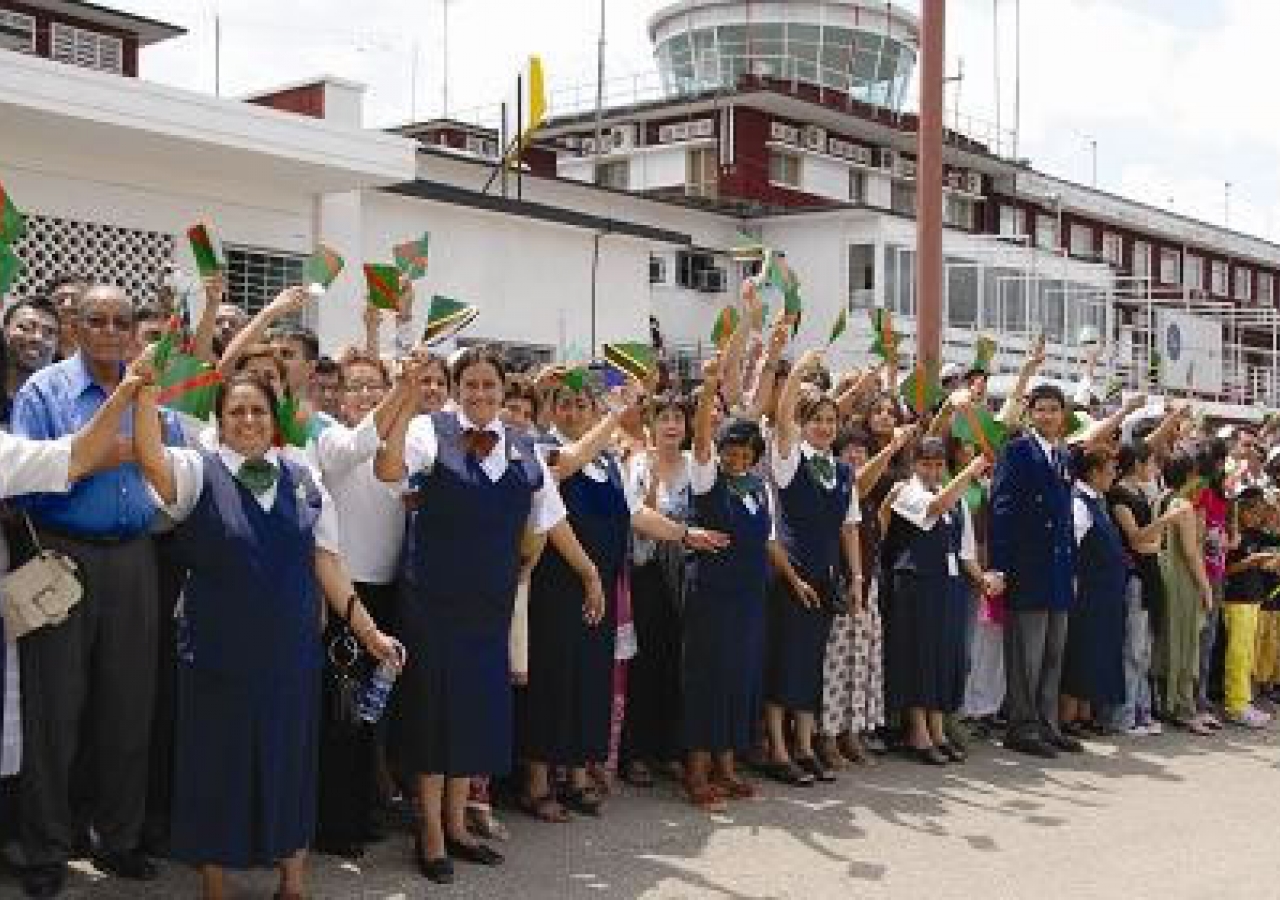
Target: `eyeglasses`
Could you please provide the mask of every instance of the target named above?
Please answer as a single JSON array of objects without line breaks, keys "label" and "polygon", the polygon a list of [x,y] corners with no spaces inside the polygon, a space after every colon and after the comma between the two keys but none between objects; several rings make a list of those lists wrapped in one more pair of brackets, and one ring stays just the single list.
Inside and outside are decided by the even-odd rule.
[{"label": "eyeglasses", "polygon": [[365,393],[369,393],[386,390],[387,385],[382,382],[360,382],[356,383],[348,383],[344,385],[344,390],[352,394]]},{"label": "eyeglasses", "polygon": [[82,317],[82,321],[85,326],[96,331],[105,331],[109,329],[119,332],[128,332],[132,330],[134,322],[133,317],[124,315],[114,316],[99,314],[89,314]]}]

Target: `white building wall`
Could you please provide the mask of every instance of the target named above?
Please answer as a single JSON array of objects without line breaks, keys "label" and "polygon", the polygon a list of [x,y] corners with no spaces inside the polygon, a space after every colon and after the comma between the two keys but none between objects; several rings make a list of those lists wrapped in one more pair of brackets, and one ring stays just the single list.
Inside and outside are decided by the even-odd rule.
[{"label": "white building wall", "polygon": [[[631,190],[649,190],[684,186],[686,182],[688,150],[692,148],[687,145],[644,149],[632,155],[630,163]],[[708,142],[706,146],[714,146],[714,142]]]},{"label": "white building wall", "polygon": [[801,167],[801,188],[803,192],[842,202],[849,202],[850,167],[847,163],[817,154],[811,153],[804,156]]}]

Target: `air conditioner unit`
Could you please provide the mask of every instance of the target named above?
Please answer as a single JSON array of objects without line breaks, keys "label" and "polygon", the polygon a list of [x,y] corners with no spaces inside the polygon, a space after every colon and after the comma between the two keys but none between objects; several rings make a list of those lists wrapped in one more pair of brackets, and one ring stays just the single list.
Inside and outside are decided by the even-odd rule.
[{"label": "air conditioner unit", "polygon": [[612,149],[621,150],[631,150],[637,145],[637,134],[638,126],[633,123],[620,126],[614,126],[610,131]]},{"label": "air conditioner unit", "polygon": [[658,255],[651,255],[649,261],[649,284],[667,284],[667,261],[666,257]]},{"label": "air conditioner unit", "polygon": [[706,138],[713,137],[715,128],[713,119],[704,119],[689,123],[689,133],[691,137],[698,138]]},{"label": "air conditioner unit", "polygon": [[724,292],[726,288],[726,274],[724,269],[717,267],[703,269],[696,274],[696,289],[701,292],[712,293]]},{"label": "air conditioner unit", "polygon": [[826,131],[820,127],[811,125],[804,128],[803,133],[803,145],[808,149],[816,151],[821,151],[825,150],[826,144]]},{"label": "air conditioner unit", "polygon": [[855,163],[865,166],[870,166],[872,161],[872,152],[870,148],[865,147],[858,145],[852,145],[849,157]]},{"label": "air conditioner unit", "polygon": [[581,139],[577,136],[566,136],[561,139],[564,146],[570,149],[578,150],[581,145]]},{"label": "air conditioner unit", "polygon": [[596,142],[594,138],[582,138],[580,148],[582,153],[589,155],[596,153]]},{"label": "air conditioner unit", "polygon": [[979,195],[983,193],[983,178],[980,172],[969,172],[966,177],[966,188],[969,193]]},{"label": "air conditioner unit", "polygon": [[689,123],[685,122],[673,124],[669,126],[672,141],[684,141],[689,139],[690,128]]},{"label": "air conditioner unit", "polygon": [[835,138],[829,138],[827,152],[835,156],[847,159],[852,148],[849,143]]},{"label": "air conditioner unit", "polygon": [[787,132],[791,129],[784,122],[772,121],[770,128],[770,139],[777,141],[787,141]]}]

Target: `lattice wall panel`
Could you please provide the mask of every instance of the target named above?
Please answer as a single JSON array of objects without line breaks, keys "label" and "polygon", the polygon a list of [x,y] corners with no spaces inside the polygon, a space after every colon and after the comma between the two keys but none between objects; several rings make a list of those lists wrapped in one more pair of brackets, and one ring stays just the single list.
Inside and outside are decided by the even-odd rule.
[{"label": "lattice wall panel", "polygon": [[174,251],[174,237],[170,234],[123,228],[108,224],[37,215],[27,215],[27,233],[14,249],[26,267],[11,289],[10,299],[22,298],[41,292],[52,279],[61,273],[71,273],[122,287],[135,302],[151,302],[164,272],[170,266]]}]

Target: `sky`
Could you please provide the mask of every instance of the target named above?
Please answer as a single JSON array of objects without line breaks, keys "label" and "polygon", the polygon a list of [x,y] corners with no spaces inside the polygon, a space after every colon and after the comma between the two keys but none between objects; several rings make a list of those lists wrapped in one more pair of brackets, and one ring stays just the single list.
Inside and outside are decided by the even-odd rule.
[{"label": "sky", "polygon": [[[1015,65],[1015,0],[948,0],[947,71],[964,77],[948,86],[949,106],[959,93],[960,115],[994,123],[998,107],[1002,128],[1013,126],[1015,81],[1021,85],[1019,153],[1042,171],[1090,184],[1095,141],[1098,188],[1274,240],[1280,238],[1280,92],[1273,89],[1274,36],[1280,33],[1280,4],[1253,0],[1021,0],[1021,78]],[[142,51],[143,78],[210,93],[215,89],[215,15],[221,22],[221,93],[236,96],[327,72],[367,84],[366,125],[383,126],[439,115],[444,105],[444,0],[107,0],[111,5],[184,26],[189,35]],[[448,0],[449,113],[491,119],[498,103],[514,91],[514,77],[531,52],[543,56],[554,106],[569,97],[593,97],[601,0]],[[654,66],[645,24],[664,0],[605,0],[606,81],[610,97],[621,100],[652,81]],[[920,0],[899,0],[895,5],[917,10]]]}]

